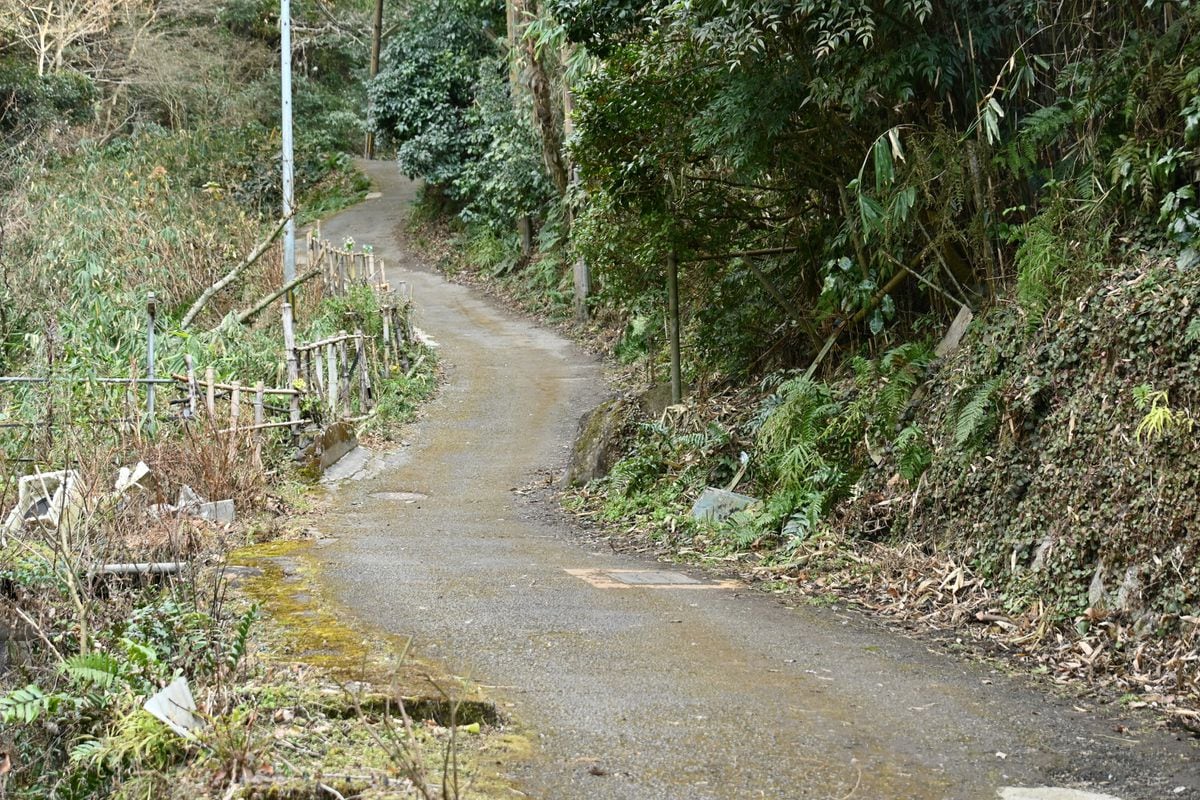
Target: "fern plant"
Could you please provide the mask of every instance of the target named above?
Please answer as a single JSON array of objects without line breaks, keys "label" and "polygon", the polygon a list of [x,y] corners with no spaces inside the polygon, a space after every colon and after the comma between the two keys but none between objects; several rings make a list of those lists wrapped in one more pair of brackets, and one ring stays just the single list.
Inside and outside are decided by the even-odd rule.
[{"label": "fern plant", "polygon": [[911,482],[918,480],[932,462],[932,452],[929,447],[925,434],[918,425],[908,425],[898,434],[895,444],[898,470],[902,477]]},{"label": "fern plant", "polygon": [[998,376],[982,383],[973,390],[966,402],[962,404],[956,415],[954,429],[954,440],[957,447],[964,449],[973,449],[988,434],[998,421],[995,397],[997,391],[1004,381],[1004,376]]},{"label": "fern plant", "polygon": [[122,666],[115,658],[103,653],[89,653],[72,656],[62,663],[60,670],[74,683],[85,688],[92,687],[103,690],[110,689],[124,678]]},{"label": "fern plant", "polygon": [[61,703],[61,697],[54,694],[47,695],[36,685],[30,684],[22,688],[19,688],[0,698],[0,721],[6,724],[19,723],[30,724],[45,713],[53,713]]},{"label": "fern plant", "polygon": [[229,673],[235,673],[247,653],[250,634],[252,627],[259,617],[260,612],[259,605],[255,604],[240,617],[233,630],[231,638],[226,647],[224,657],[225,666]]},{"label": "fern plant", "polygon": [[1145,383],[1134,388],[1133,393],[1135,405],[1139,411],[1146,412],[1135,430],[1135,438],[1140,444],[1144,441],[1153,441],[1163,437],[1174,431],[1190,433],[1194,427],[1196,421],[1187,409],[1175,410],[1170,405],[1167,390],[1155,390]]}]

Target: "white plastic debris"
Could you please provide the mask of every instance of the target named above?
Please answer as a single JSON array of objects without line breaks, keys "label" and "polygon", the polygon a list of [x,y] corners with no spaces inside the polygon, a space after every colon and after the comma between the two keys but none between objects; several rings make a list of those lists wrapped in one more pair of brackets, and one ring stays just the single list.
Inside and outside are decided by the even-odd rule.
[{"label": "white plastic debris", "polygon": [[114,494],[119,497],[135,487],[143,488],[140,481],[150,473],[150,469],[144,462],[140,461],[133,467],[121,467],[114,485]]},{"label": "white plastic debris", "polygon": [[37,473],[22,477],[18,481],[18,500],[0,529],[0,533],[14,533],[29,525],[39,525],[48,529],[57,529],[61,523],[69,525],[75,521],[82,503],[79,474],[72,470],[50,473]]},{"label": "white plastic debris", "polygon": [[184,514],[217,523],[231,523],[236,520],[235,502],[231,499],[210,502],[187,484],[181,488],[176,505],[155,505],[148,508],[151,513],[156,515],[175,514]]},{"label": "white plastic debris", "polygon": [[149,698],[144,706],[145,710],[167,725],[173,731],[185,738],[194,738],[194,732],[204,727],[204,722],[196,713],[196,705],[186,678],[181,675],[161,691]]}]

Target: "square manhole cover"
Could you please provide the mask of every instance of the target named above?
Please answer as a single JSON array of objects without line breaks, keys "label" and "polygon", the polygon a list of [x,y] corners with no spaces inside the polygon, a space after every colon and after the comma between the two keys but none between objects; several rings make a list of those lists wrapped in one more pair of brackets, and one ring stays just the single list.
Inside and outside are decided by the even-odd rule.
[{"label": "square manhole cover", "polygon": [[670,571],[646,570],[606,570],[605,572],[614,580],[627,585],[683,585],[700,583],[702,582],[681,573]]},{"label": "square manhole cover", "polygon": [[740,587],[739,582],[732,580],[700,580],[675,571],[661,570],[564,568],[565,572],[586,582],[599,589],[670,589],[693,590],[716,589],[735,589]]}]

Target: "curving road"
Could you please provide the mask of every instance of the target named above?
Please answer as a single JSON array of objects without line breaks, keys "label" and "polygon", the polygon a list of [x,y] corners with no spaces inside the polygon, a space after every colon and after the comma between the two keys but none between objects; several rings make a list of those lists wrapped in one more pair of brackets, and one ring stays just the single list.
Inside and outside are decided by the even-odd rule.
[{"label": "curving road", "polygon": [[324,223],[325,234],[373,244],[389,265],[393,285],[405,280],[414,288],[418,324],[439,346],[447,384],[409,435],[412,444],[382,474],[343,484],[323,525],[338,542],[318,552],[338,596],[365,619],[398,633],[415,635],[422,653],[489,687],[541,741],[532,759],[511,769],[525,795],[548,800],[787,798],[996,798],[1000,786],[1076,786],[1124,798],[1200,797],[1200,763],[1193,745],[1125,720],[1134,732],[1114,733],[1114,723],[974,663],[962,663],[847,612],[805,607],[790,609],[763,594],[716,585],[699,575],[646,573],[670,567],[588,549],[554,510],[513,489],[544,479],[563,464],[578,416],[603,395],[600,367],[562,338],[496,307],[472,290],[445,282],[420,263],[405,243],[402,223],[415,188],[388,163],[364,164],[381,194]]}]

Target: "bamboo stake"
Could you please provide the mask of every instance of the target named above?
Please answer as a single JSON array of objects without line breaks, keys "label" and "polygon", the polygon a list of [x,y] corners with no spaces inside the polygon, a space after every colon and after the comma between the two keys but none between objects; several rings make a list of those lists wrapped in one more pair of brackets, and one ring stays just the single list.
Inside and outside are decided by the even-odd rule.
[{"label": "bamboo stake", "polygon": [[138,390],[136,362],[131,359],[129,382],[126,387],[125,398],[126,411],[125,416],[129,423],[122,426],[126,433],[133,432],[140,429],[140,425],[133,422],[140,417],[140,411],[138,405]]},{"label": "bamboo stake", "polygon": [[390,375],[391,350],[390,335],[390,331],[389,308],[386,307],[381,309],[384,371],[385,378]]},{"label": "bamboo stake", "polygon": [[206,379],[206,407],[209,418],[215,427],[216,412],[215,403],[215,371],[213,366],[209,365],[206,369],[205,375]]},{"label": "bamboo stake", "polygon": [[264,421],[264,410],[265,388],[265,383],[261,381],[257,384],[254,403],[254,424],[255,428],[262,425]]},{"label": "bamboo stake", "polygon": [[[350,365],[348,355],[348,349],[345,338],[337,343],[339,362],[339,385],[345,416],[348,417],[352,415],[351,400]],[[340,335],[345,336],[345,331],[339,331]]]},{"label": "bamboo stake", "polygon": [[188,353],[185,357],[188,396],[187,413],[187,419],[195,419],[197,411],[197,395],[198,389],[195,374],[193,359]]},{"label": "bamboo stake", "polygon": [[[292,307],[290,303],[285,302],[282,306],[282,316],[287,376],[290,389],[295,390],[298,377],[298,367],[293,326]],[[299,435],[300,409],[300,400],[298,394],[292,394],[290,400],[289,417],[292,424],[292,435]]]},{"label": "bamboo stake", "polygon": [[337,415],[338,397],[338,372],[335,345],[331,343],[326,345],[326,357],[328,401],[330,417],[333,418]]},{"label": "bamboo stake", "polygon": [[318,398],[323,398],[327,396],[326,392],[325,369],[325,361],[320,350],[310,351],[315,359],[315,382],[314,386],[316,389]]},{"label": "bamboo stake", "polygon": [[[238,430],[241,408],[241,384],[234,380],[230,406],[230,428],[236,436]],[[230,445],[231,452],[233,448],[233,443],[231,440]]]},{"label": "bamboo stake", "polygon": [[362,330],[358,328],[355,341],[357,365],[359,377],[359,413],[365,413],[369,410],[370,400],[370,385],[367,367],[365,340]]}]

